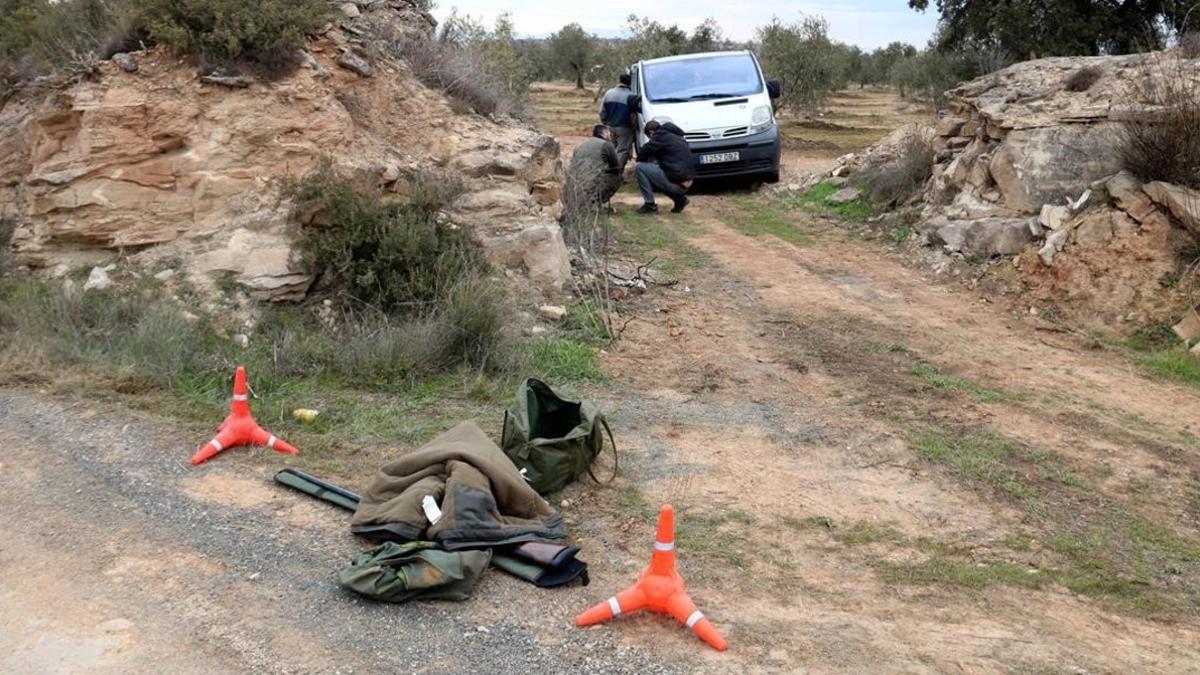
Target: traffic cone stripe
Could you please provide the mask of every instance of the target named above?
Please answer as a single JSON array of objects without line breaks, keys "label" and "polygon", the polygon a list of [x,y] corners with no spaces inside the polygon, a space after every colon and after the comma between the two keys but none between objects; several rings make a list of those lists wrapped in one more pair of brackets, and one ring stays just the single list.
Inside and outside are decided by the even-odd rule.
[{"label": "traffic cone stripe", "polygon": [[665,543],[656,541],[654,545],[654,549],[660,551],[670,551],[674,550],[675,546],[674,542],[669,542]]},{"label": "traffic cone stripe", "polygon": [[232,398],[235,401],[248,401],[248,394],[234,394]]},{"label": "traffic cone stripe", "polygon": [[214,447],[217,452],[219,452],[223,450],[221,443],[215,438],[209,442]]},{"label": "traffic cone stripe", "polygon": [[267,444],[268,448],[274,449],[277,440],[276,436],[272,434],[269,438]]},{"label": "traffic cone stripe", "polygon": [[614,617],[620,615],[622,611],[619,602],[615,596],[608,599],[608,603]]},{"label": "traffic cone stripe", "polygon": [[705,617],[700,610],[696,610],[687,618],[686,622],[686,626],[691,630],[695,625],[697,623]]}]

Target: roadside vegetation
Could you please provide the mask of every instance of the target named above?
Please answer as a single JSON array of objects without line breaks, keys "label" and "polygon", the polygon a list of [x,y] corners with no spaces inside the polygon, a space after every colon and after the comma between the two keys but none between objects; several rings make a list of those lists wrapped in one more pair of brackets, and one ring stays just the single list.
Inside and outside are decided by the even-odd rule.
[{"label": "roadside vegetation", "polygon": [[880,207],[861,197],[843,202],[832,200],[833,196],[844,187],[832,181],[824,181],[806,190],[785,198],[785,205],[795,208],[828,213],[838,218],[849,222],[860,223],[881,212]]},{"label": "roadside vegetation", "polygon": [[[234,366],[247,366],[258,415],[278,433],[291,435],[307,450],[300,460],[341,472],[349,450],[364,443],[417,443],[463,418],[476,418],[490,426],[518,380],[535,375],[557,385],[602,381],[596,355],[597,345],[585,322],[569,323],[538,338],[521,338],[517,307],[501,281],[492,277],[477,244],[433,215],[450,194],[437,176],[415,180],[412,200],[400,205],[324,165],[285,188],[299,212],[308,213],[313,221],[301,226],[298,248],[322,275],[318,290],[305,305],[257,305],[236,291],[214,294],[117,267],[112,289],[81,291],[78,274],[63,282],[0,278],[0,382],[69,388],[103,396],[114,394],[204,427],[223,416]],[[323,411],[311,425],[290,418],[294,408],[313,408]]]},{"label": "roadside vegetation", "polygon": [[298,64],[298,50],[304,46],[306,35],[316,32],[330,19],[331,5],[323,0],[264,0],[252,4],[235,0],[61,0],[5,0],[0,3],[0,75],[11,85],[46,74],[82,75],[93,70],[97,62],[119,52],[163,44],[195,60],[203,69],[246,68],[267,76],[286,72]]}]

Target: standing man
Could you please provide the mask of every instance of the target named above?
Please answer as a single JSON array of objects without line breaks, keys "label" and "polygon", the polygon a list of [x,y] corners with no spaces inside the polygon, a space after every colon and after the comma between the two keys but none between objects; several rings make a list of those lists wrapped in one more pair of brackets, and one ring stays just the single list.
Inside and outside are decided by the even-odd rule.
[{"label": "standing man", "polygon": [[620,75],[618,85],[608,90],[602,100],[600,110],[600,121],[609,128],[618,156],[622,172],[631,157],[634,134],[631,105],[631,100],[634,96],[630,88],[631,76],[627,73]]},{"label": "standing man", "polygon": [[639,209],[638,213],[654,213],[658,211],[654,196],[655,188],[669,196],[674,203],[673,213],[681,213],[690,202],[685,192],[691,187],[695,176],[694,157],[683,130],[671,122],[661,124],[656,120],[652,120],[645,125],[645,132],[650,139],[640,150],[635,173],[645,204]]},{"label": "standing man", "polygon": [[593,213],[609,201],[622,183],[622,167],[619,162],[617,152],[612,143],[610,129],[604,125],[596,125],[593,130],[593,136],[579,145],[574,152],[567,173],[563,196],[565,213],[579,215]]}]

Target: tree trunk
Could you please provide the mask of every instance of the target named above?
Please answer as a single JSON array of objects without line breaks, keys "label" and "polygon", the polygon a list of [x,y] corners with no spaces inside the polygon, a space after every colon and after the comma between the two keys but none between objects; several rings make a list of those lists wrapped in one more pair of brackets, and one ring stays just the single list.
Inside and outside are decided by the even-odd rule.
[{"label": "tree trunk", "polygon": [[585,89],[585,86],[583,76],[583,71],[580,65],[571,64],[576,72],[576,89],[581,90]]}]

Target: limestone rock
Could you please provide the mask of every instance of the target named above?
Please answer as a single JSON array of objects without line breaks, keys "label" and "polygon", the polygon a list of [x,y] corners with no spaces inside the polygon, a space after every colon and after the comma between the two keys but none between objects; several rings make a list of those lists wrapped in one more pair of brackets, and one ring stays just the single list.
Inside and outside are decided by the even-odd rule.
[{"label": "limestone rock", "polygon": [[974,187],[978,190],[986,190],[992,183],[989,167],[990,158],[983,154],[973,162],[965,179],[966,183]]},{"label": "limestone rock", "polygon": [[939,137],[951,137],[958,136],[963,127],[968,121],[962,117],[948,116],[939,119],[935,127],[935,134]]},{"label": "limestone rock", "polygon": [[511,269],[522,269],[538,289],[550,295],[560,292],[571,276],[570,260],[561,229],[557,224],[540,223],[529,225],[518,231],[482,237],[483,246],[490,260],[498,266]]},{"label": "limestone rock", "polygon": [[342,52],[336,59],[336,64],[363,77],[372,77],[374,73],[374,69],[366,60],[350,51],[347,50]]},{"label": "limestone rock", "polygon": [[113,55],[111,59],[115,65],[125,72],[130,73],[134,73],[138,71],[138,64],[135,56],[131,53],[122,52]]},{"label": "limestone rock", "polygon": [[1111,241],[1115,233],[1115,226],[1113,220],[1114,212],[1107,210],[1099,210],[1084,214],[1073,228],[1073,240],[1076,245],[1085,246],[1102,246]]},{"label": "limestone rock", "polygon": [[1072,216],[1072,212],[1069,206],[1047,204],[1042,206],[1038,221],[1043,226],[1051,230],[1058,230],[1063,227]]},{"label": "limestone rock", "polygon": [[300,267],[294,259],[290,238],[282,233],[256,232],[246,229],[239,229],[220,247],[191,259],[187,264],[189,276],[204,285],[221,276],[230,276],[247,289],[254,298],[276,301],[303,299],[313,280],[312,273]]},{"label": "limestone rock", "polygon": [[1200,338],[1200,317],[1195,310],[1185,312],[1181,321],[1173,326],[1173,330],[1180,339],[1186,341],[1191,341]]},{"label": "limestone rock", "polygon": [[1039,257],[1046,266],[1051,266],[1056,255],[1065,247],[1070,235],[1070,229],[1063,228],[1052,232],[1046,239],[1044,246],[1039,251]]},{"label": "limestone rock", "polygon": [[989,166],[991,174],[1009,207],[1024,213],[1037,213],[1043,204],[1062,201],[1078,194],[1083,186],[1096,179],[1113,174],[1120,168],[1120,161],[1112,141],[1118,130],[1115,124],[1065,125],[1052,127],[1016,130],[1009,133],[994,154]]},{"label": "limestone rock", "polygon": [[94,290],[102,291],[111,287],[113,283],[106,269],[102,267],[94,267],[90,272],[89,276],[83,286],[83,292]]},{"label": "limestone rock", "polygon": [[249,77],[238,75],[228,75],[217,73],[202,76],[200,80],[205,83],[218,85],[231,88],[240,89],[248,88],[253,82]]},{"label": "limestone rock", "polygon": [[826,201],[831,204],[847,204],[861,199],[863,195],[863,191],[856,187],[848,186],[840,189],[828,197]]},{"label": "limestone rock", "polygon": [[[13,262],[40,274],[98,264],[123,250],[133,263],[159,269],[169,264],[192,283],[207,284],[224,277],[245,285],[254,294],[275,299],[300,297],[311,282],[311,274],[290,251],[294,222],[289,201],[280,199],[280,178],[303,176],[326,156],[341,170],[370,177],[388,167],[407,167],[390,188],[403,193],[413,167],[437,166],[466,183],[463,204],[476,210],[461,213],[464,227],[481,240],[514,237],[534,225],[544,225],[562,179],[558,144],[552,137],[525,127],[475,115],[458,114],[441,92],[422,85],[401,60],[380,56],[369,83],[334,65],[342,48],[355,43],[342,26],[334,26],[309,41],[301,58],[307,66],[267,84],[246,78],[227,80],[219,74],[197,79],[194,66],[162,47],[137,52],[138,77],[130,77],[114,66],[62,85],[52,96],[18,91],[0,107],[0,217],[17,223],[12,242]],[[362,14],[352,25],[428,35],[433,23],[406,0],[355,3]],[[554,255],[517,255],[513,269],[560,281],[567,279],[564,247]],[[460,175],[454,160],[470,153],[498,159],[476,175]],[[554,250],[554,235],[549,232],[532,244]],[[257,265],[235,259],[240,255],[253,259]]]},{"label": "limestone rock", "polygon": [[352,2],[341,3],[339,8],[346,17],[353,19],[361,16],[361,12],[356,4]]},{"label": "limestone rock", "polygon": [[1000,255],[1014,255],[1021,252],[1033,239],[1030,229],[1030,218],[985,218],[965,221],[944,221],[934,224],[934,239],[943,245],[947,251],[961,253],[965,256],[989,258]]},{"label": "limestone rock", "polygon": [[1144,191],[1141,181],[1127,171],[1123,170],[1108,179],[1104,184],[1105,191],[1118,207],[1140,223],[1155,210],[1154,203]]},{"label": "limestone rock", "polygon": [[567,310],[564,306],[558,305],[543,305],[539,307],[539,312],[543,318],[555,321],[563,320],[567,314]]},{"label": "limestone rock", "polygon": [[1194,190],[1180,186],[1159,181],[1144,184],[1143,190],[1154,202],[1165,207],[1195,236],[1200,238],[1200,191]]}]

